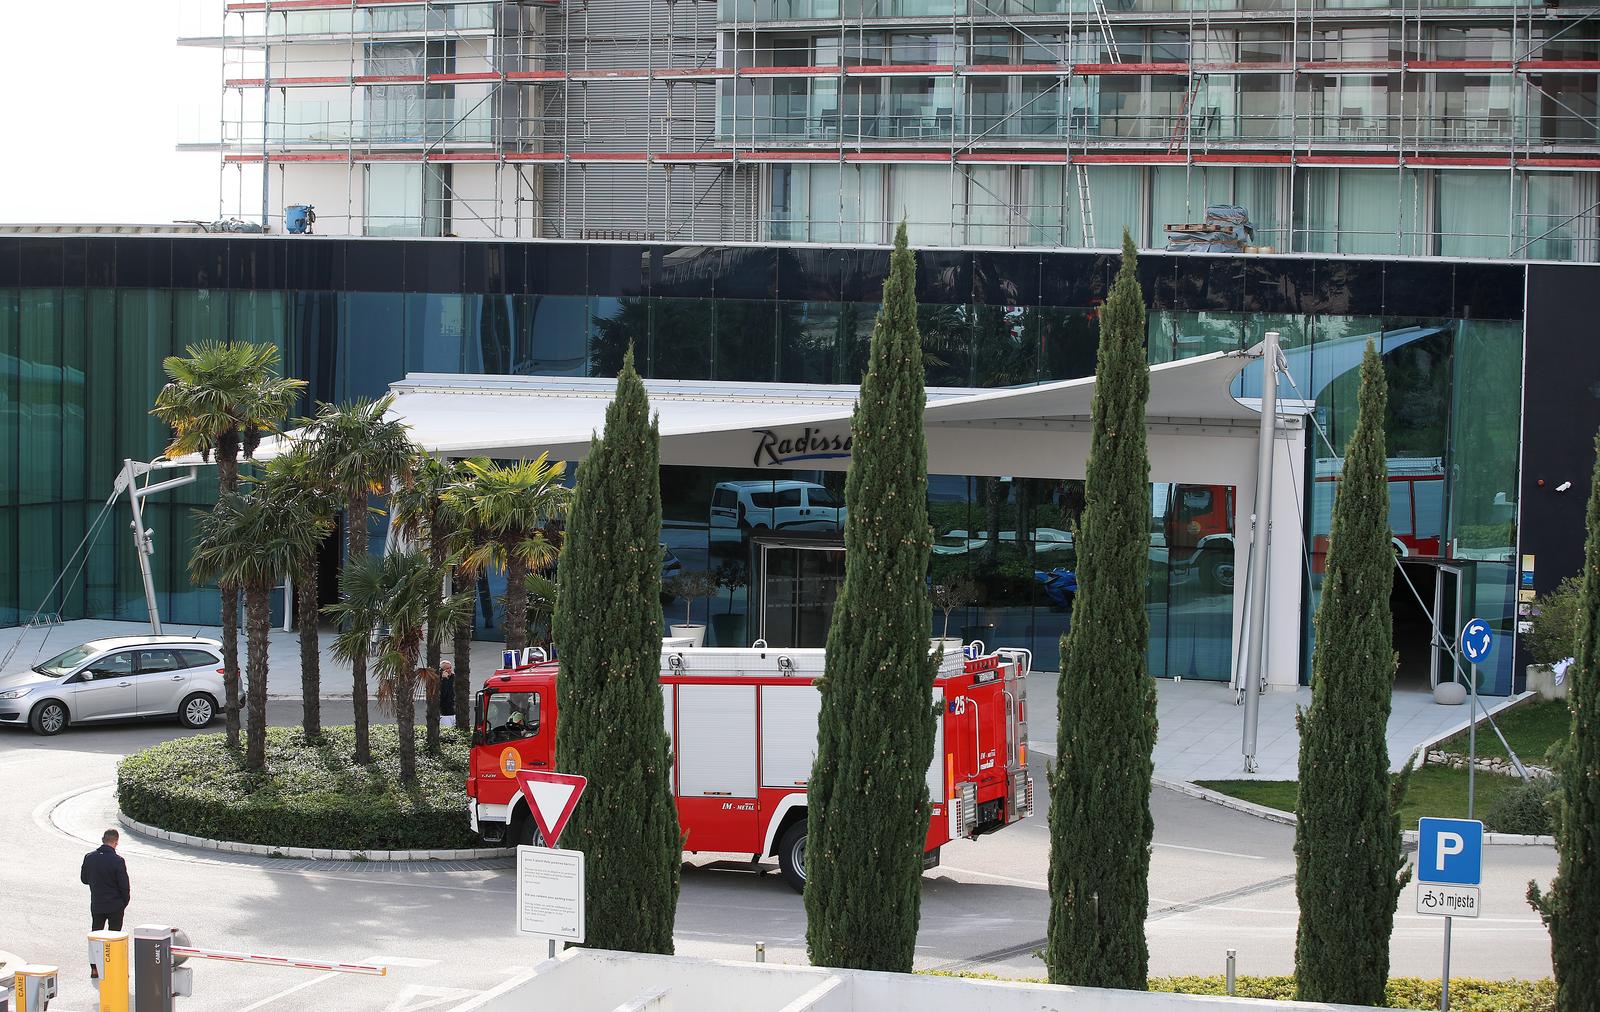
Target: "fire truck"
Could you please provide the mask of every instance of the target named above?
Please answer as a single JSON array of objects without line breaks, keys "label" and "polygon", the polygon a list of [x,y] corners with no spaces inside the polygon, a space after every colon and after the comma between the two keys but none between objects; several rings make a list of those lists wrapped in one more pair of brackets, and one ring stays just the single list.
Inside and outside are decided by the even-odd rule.
[{"label": "fire truck", "polygon": [[[752,648],[663,647],[659,680],[673,756],[672,780],[685,852],[749,854],[754,862],[775,856],[783,878],[798,891],[804,888],[807,784],[814,763],[821,698],[816,682],[824,672],[823,649],[769,649],[759,643]],[[1027,768],[1027,678],[1032,654],[1020,648],[985,652],[978,643],[962,654],[942,657],[931,700],[938,709],[933,755],[926,777],[932,812],[925,843],[925,867],[935,867],[944,843],[991,834],[1033,814],[1033,783]],[[487,842],[534,843],[537,831],[518,786],[519,769],[555,770],[558,664],[535,653],[520,666],[495,672],[475,698],[474,737],[466,789],[472,830]]]}]

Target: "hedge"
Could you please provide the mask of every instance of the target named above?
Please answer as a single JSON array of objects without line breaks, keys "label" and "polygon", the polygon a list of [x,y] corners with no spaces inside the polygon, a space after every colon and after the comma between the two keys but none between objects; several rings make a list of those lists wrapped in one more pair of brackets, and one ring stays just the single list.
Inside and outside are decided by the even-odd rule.
[{"label": "hedge", "polygon": [[213,839],[272,846],[364,850],[457,849],[484,845],[469,829],[464,790],[470,749],[462,733],[447,730],[438,756],[424,751],[424,730],[418,727],[418,783],[409,790],[398,786],[398,736],[394,727],[374,725],[370,731],[375,763],[369,768],[353,764],[354,736],[352,726],[326,728],[320,742],[308,746],[299,728],[273,727],[267,731],[267,773],[250,775],[243,767],[243,753],[229,750],[221,733],[176,739],[131,754],[118,765],[117,787],[119,806],[129,818],[165,830]]},{"label": "hedge", "polygon": [[[1451,1007],[1454,1012],[1554,1012],[1555,983],[1549,978],[1530,980],[1489,980],[1473,978],[1451,978]],[[1388,1007],[1406,1009],[1438,1009],[1441,983],[1436,979],[1403,977],[1389,979],[1386,994]],[[1149,977],[1148,990],[1154,992],[1217,996],[1226,996],[1225,978],[1220,975]],[[1294,999],[1295,983],[1292,975],[1277,976],[1241,976],[1237,978],[1235,997],[1289,1001]],[[1008,979],[989,973],[950,973],[942,971],[923,971],[931,975],[996,980]],[[1044,978],[1032,978],[1029,983],[1044,983]]]}]

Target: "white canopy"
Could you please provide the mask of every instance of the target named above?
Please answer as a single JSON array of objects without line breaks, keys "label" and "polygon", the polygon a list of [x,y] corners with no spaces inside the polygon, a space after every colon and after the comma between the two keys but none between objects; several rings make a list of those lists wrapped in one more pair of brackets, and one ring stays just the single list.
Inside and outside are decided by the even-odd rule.
[{"label": "white canopy", "polygon": [[[723,467],[843,470],[848,466],[851,416],[859,390],[857,386],[662,380],[645,380],[652,407],[660,419],[662,464]],[[560,461],[586,457],[591,437],[602,430],[615,385],[613,379],[413,373],[390,387],[395,399],[392,414],[409,424],[413,440],[429,453],[451,457],[531,458],[543,452]],[[928,388],[925,420],[930,472],[947,474],[1081,478],[1088,451],[1094,377],[998,389]],[[1242,485],[1253,479],[1258,411],[1232,395],[1239,375],[1260,353],[1250,352],[1224,352],[1151,367],[1148,421],[1153,479]],[[283,440],[270,440],[257,451],[258,459],[275,455]],[[1292,403],[1282,426],[1290,431],[1301,426]]]}]

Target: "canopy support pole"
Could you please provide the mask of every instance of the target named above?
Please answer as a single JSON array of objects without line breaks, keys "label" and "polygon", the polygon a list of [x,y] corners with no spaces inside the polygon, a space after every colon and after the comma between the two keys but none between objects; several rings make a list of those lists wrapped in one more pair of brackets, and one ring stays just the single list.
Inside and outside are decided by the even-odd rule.
[{"label": "canopy support pole", "polygon": [[135,482],[139,474],[148,474],[152,466],[125,458],[123,468],[116,481],[116,488],[126,487],[133,518],[131,523],[136,554],[140,571],[150,624],[154,635],[162,635],[162,626],[149,557],[154,554],[153,531],[144,527],[142,501],[147,496],[173,488],[190,484],[197,480],[197,471],[192,466],[187,475],[139,488]]},{"label": "canopy support pole", "polygon": [[1276,433],[1276,390],[1280,359],[1278,347],[1279,332],[1267,330],[1261,350],[1263,373],[1257,478],[1248,582],[1249,593],[1244,696],[1244,725],[1241,749],[1247,774],[1258,770],[1257,754],[1259,711],[1259,695],[1264,681],[1268,571],[1273,486],[1272,479]]}]

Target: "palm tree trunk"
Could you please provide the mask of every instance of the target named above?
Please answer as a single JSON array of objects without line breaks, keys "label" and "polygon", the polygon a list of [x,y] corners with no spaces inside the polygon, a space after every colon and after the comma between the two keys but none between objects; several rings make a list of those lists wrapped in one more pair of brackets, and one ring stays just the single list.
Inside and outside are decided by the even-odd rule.
[{"label": "palm tree trunk", "polygon": [[[455,694],[457,727],[461,729],[463,734],[470,735],[475,723],[475,716],[471,711],[471,689],[470,684],[471,662],[471,649],[475,622],[470,615],[454,631],[452,647],[455,670]],[[456,593],[471,592],[475,580],[458,568],[452,574],[453,588]]]},{"label": "palm tree trunk", "polygon": [[[434,674],[433,684],[426,689],[425,713],[426,729],[426,750],[435,754],[441,746],[440,728],[441,706],[438,680],[442,658],[442,643],[436,638],[434,628],[437,618],[437,597],[434,606],[429,608],[428,623],[428,638],[426,650],[426,665]],[[443,540],[434,528],[438,525],[430,523],[429,546],[430,562],[437,572],[443,573],[445,554]],[[441,581],[440,594],[444,589]]]},{"label": "palm tree trunk", "polygon": [[415,717],[414,696],[416,685],[416,663],[414,653],[407,657],[403,669],[396,677],[396,689],[394,701],[399,751],[399,779],[402,784],[413,784],[416,780],[416,755],[414,729]]},{"label": "palm tree trunk", "polygon": [[[240,589],[229,581],[219,581],[221,596],[221,617],[224,695],[224,719],[227,745],[236,750],[240,744],[240,671],[238,637],[238,623],[240,604]],[[217,450],[219,489],[221,494],[236,492],[238,485],[237,441],[230,444],[224,442]]]},{"label": "palm tree trunk", "polygon": [[[369,714],[367,680],[367,658],[364,652],[356,656],[352,664],[352,697],[355,745],[354,762],[364,765],[372,763],[369,736]],[[368,555],[368,539],[366,519],[367,497],[364,491],[361,495],[351,498],[346,506],[347,550],[347,566]]]},{"label": "palm tree trunk", "polygon": [[317,555],[313,554],[300,566],[297,578],[299,583],[296,604],[302,675],[303,732],[307,742],[320,738],[320,647],[318,633],[318,587],[319,567]]},{"label": "palm tree trunk", "polygon": [[528,598],[526,585],[527,565],[511,547],[507,545],[507,561],[506,572],[507,584],[504,622],[506,648],[520,651],[527,643],[528,609]]},{"label": "palm tree trunk", "polygon": [[265,767],[267,683],[268,671],[268,632],[270,624],[269,587],[254,585],[248,588],[246,595],[248,650],[248,717],[246,727],[246,768],[252,771],[262,771]]}]

